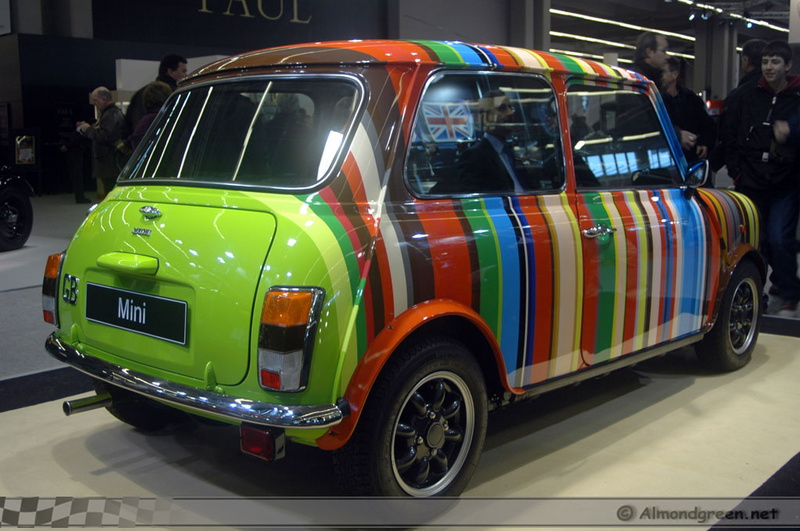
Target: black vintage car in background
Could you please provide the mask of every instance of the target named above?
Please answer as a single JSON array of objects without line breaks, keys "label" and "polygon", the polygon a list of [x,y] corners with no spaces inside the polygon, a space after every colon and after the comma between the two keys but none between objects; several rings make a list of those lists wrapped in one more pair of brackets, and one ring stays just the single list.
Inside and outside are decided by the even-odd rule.
[{"label": "black vintage car in background", "polygon": [[11,174],[7,166],[3,166],[0,170],[0,252],[18,249],[24,245],[30,235],[33,223],[33,211],[30,198],[33,193],[33,189],[23,177]]}]

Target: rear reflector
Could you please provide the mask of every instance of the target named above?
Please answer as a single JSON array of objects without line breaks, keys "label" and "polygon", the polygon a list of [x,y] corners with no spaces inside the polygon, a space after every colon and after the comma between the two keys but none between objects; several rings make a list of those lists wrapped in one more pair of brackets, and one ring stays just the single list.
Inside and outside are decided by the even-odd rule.
[{"label": "rear reflector", "polygon": [[263,369],[261,371],[261,386],[272,389],[281,389],[281,378],[279,373],[273,372]]},{"label": "rear reflector", "polygon": [[271,428],[243,423],[240,427],[240,435],[241,449],[243,453],[265,460],[269,462],[283,458],[285,455],[285,435],[282,429]]}]

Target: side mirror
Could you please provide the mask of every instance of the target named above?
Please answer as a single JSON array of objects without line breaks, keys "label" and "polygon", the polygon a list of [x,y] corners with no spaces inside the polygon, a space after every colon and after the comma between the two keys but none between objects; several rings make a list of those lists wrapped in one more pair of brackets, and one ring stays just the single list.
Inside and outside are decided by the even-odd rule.
[{"label": "side mirror", "polygon": [[685,184],[690,188],[695,188],[703,186],[707,181],[709,174],[709,160],[702,160],[691,165],[686,175]]}]

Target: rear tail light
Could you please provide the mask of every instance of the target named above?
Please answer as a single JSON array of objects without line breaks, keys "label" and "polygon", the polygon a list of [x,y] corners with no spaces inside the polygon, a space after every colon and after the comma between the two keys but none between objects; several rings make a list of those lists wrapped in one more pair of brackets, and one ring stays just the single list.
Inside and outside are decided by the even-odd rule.
[{"label": "rear tail light", "polygon": [[58,291],[58,284],[64,253],[49,255],[44,274],[42,289],[42,295],[43,317],[46,322],[59,326],[56,299]]},{"label": "rear tail light", "polygon": [[266,389],[290,392],[302,391],[306,387],[311,356],[315,334],[324,296],[324,290],[317,288],[295,287],[274,287],[267,292],[262,310],[258,347],[259,381],[261,386]]}]

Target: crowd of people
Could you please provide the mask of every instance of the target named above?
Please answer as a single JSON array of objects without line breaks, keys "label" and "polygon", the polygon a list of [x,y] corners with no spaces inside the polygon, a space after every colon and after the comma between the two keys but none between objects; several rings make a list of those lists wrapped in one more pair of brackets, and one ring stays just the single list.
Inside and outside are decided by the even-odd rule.
[{"label": "crowd of people", "polygon": [[632,69],[652,80],[659,90],[688,162],[707,159],[712,170],[717,171],[724,166],[733,182],[735,190],[749,197],[755,204],[761,216],[761,252],[770,269],[770,295],[778,299],[776,314],[783,317],[798,317],[798,302],[800,298],[800,280],[797,275],[798,231],[800,212],[800,76],[789,74],[792,66],[793,50],[785,41],[751,40],[744,44],[741,55],[742,78],[737,87],[726,97],[718,125],[711,119],[701,98],[678,83],[681,61],[668,55],[668,40],[662,35],[650,32],[639,35]]}]

